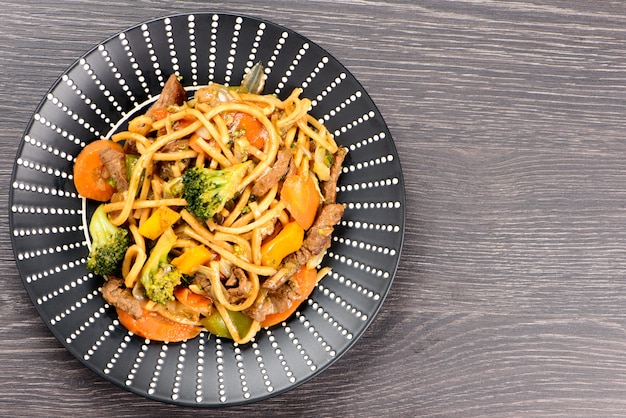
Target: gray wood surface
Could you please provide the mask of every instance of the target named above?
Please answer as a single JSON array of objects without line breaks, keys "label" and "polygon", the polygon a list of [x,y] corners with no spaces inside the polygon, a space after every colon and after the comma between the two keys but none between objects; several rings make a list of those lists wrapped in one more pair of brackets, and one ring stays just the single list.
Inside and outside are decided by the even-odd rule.
[{"label": "gray wood surface", "polygon": [[[165,2],[156,0],[107,2],[60,0],[31,2],[0,0],[0,278],[0,416],[145,416],[149,415],[294,416],[601,416],[626,415],[626,127],[626,3],[619,1],[494,1],[482,0],[294,1]],[[33,111],[57,77],[81,55],[102,40],[141,21],[168,14],[194,11],[236,12],[261,17],[292,28],[324,47],[358,78],[375,101],[394,136],[405,175],[408,217],[403,257],[388,299],[364,336],[328,370],[290,392],[256,404],[219,410],[200,411],[148,401],[102,380],[68,353],[40,320],[18,276],[11,247],[7,214],[12,165],[17,145]]]}]

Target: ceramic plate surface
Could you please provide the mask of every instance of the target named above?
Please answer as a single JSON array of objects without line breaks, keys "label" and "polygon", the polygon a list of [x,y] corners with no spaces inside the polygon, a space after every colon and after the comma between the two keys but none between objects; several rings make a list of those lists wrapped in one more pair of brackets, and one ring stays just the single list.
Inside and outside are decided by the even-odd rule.
[{"label": "ceramic plate surface", "polygon": [[[313,42],[284,27],[250,17],[223,14],[201,13],[170,16],[142,23],[116,35],[93,48],[66,70],[43,98],[26,129],[16,157],[10,194],[10,225],[16,261],[23,283],[39,314],[59,341],[80,361],[106,379],[134,393],[163,402],[202,407],[244,404],[277,395],[310,379],[336,361],[359,338],[378,311],[392,283],[401,252],[405,219],[405,197],[402,173],[394,143],[383,118],[362,86],[338,61]],[[241,346],[205,333],[184,343],[151,342],[131,334],[119,324],[114,310],[102,298],[99,290],[104,280],[84,268],[88,251],[85,233],[92,204],[83,200],[74,189],[72,171],[74,159],[85,144],[122,128],[126,120],[142,111],[157,96],[170,73],[181,75],[184,85],[190,89],[213,81],[237,86],[246,70],[259,61],[264,64],[267,77],[265,92],[284,98],[296,87],[303,87],[303,96],[313,100],[311,113],[329,128],[338,143],[349,149],[338,187],[337,200],[347,208],[323,263],[333,268],[332,273],[321,281],[307,302],[284,324],[260,331],[253,342]]]}]

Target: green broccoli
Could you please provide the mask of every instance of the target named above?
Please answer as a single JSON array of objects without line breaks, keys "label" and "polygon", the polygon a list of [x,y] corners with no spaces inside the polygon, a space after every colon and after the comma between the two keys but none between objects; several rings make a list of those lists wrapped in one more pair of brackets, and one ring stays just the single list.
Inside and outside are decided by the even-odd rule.
[{"label": "green broccoli", "polygon": [[169,262],[168,255],[177,239],[175,232],[169,227],[159,238],[150,252],[150,254],[144,265],[140,274],[140,280],[145,289],[146,296],[151,300],[161,304],[165,304],[169,301],[174,299],[173,291],[181,283],[182,273],[174,266]]},{"label": "green broccoli", "polygon": [[239,190],[239,185],[247,173],[249,168],[252,163],[249,161],[218,170],[200,167],[193,167],[187,170],[183,176],[183,183],[184,187],[182,196],[187,201],[188,205],[186,209],[197,218],[205,222],[223,209],[226,203],[234,198]]},{"label": "green broccoli", "polygon": [[119,274],[122,261],[130,244],[127,230],[121,227],[116,226],[110,222],[107,214],[103,209],[103,205],[100,205],[93,213],[89,226],[89,232],[92,240],[90,252],[88,256],[86,265],[88,269],[99,275],[114,275]]}]

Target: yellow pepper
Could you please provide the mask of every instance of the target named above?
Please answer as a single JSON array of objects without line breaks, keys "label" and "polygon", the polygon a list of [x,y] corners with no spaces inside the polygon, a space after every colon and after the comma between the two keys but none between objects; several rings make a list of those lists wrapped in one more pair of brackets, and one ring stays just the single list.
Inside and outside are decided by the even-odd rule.
[{"label": "yellow pepper", "polygon": [[213,253],[203,245],[197,245],[186,249],[179,257],[174,258],[171,262],[182,274],[193,274],[199,266],[209,261],[213,258]]},{"label": "yellow pepper", "polygon": [[302,246],[304,238],[304,230],[295,220],[285,225],[281,231],[273,238],[261,246],[261,264],[272,267],[277,268],[280,264],[284,257],[298,250]]},{"label": "yellow pepper", "polygon": [[177,222],[181,215],[175,211],[166,206],[161,206],[149,216],[138,229],[138,232],[143,236],[149,239],[154,240],[164,233],[167,229]]}]

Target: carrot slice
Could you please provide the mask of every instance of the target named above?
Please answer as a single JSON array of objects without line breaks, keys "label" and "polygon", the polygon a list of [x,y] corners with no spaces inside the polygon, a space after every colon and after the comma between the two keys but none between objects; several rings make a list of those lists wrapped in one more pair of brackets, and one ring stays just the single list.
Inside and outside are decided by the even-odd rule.
[{"label": "carrot slice", "polygon": [[234,116],[235,125],[237,126],[236,130],[241,130],[250,144],[258,149],[262,149],[265,143],[268,138],[269,134],[263,124],[251,115],[244,112],[237,112]]},{"label": "carrot slice", "polygon": [[199,313],[206,313],[209,309],[211,304],[211,300],[201,295],[195,293],[185,287],[179,286],[174,291],[174,295],[177,300],[182,304],[191,309]]},{"label": "carrot slice", "polygon": [[286,208],[297,223],[305,230],[311,227],[315,218],[318,209],[321,202],[321,198],[314,180],[312,176],[305,176],[301,174],[294,174],[287,177],[285,180],[280,193],[280,198]]},{"label": "carrot slice", "polygon": [[79,154],[76,159],[73,172],[75,186],[79,194],[84,197],[90,199],[104,202],[109,200],[116,190],[109,181],[108,173],[99,155],[100,150],[111,148],[123,152],[122,146],[110,140],[101,139],[92,142],[86,146]]},{"label": "carrot slice", "polygon": [[297,309],[311,294],[317,282],[317,271],[314,269],[307,269],[306,266],[303,266],[295,273],[294,278],[299,285],[301,294],[299,299],[294,301],[290,308],[282,312],[268,315],[266,317],[261,323],[261,327],[269,327],[282,322],[289,318]]},{"label": "carrot slice", "polygon": [[136,320],[125,311],[117,308],[118,319],[123,326],[129,331],[140,337],[156,341],[173,342],[179,342],[194,338],[201,332],[201,327],[182,324],[172,321],[162,316],[157,313],[144,310],[142,317]]},{"label": "carrot slice", "polygon": [[167,107],[158,107],[160,108],[151,109],[149,112],[153,120],[157,120],[164,119],[168,114],[169,113]]}]

